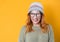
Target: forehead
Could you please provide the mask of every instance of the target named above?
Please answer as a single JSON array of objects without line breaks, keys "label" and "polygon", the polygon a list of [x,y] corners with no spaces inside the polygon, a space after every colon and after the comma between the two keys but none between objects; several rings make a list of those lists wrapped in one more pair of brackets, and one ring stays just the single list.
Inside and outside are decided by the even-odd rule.
[{"label": "forehead", "polygon": [[32,10],[31,13],[40,13],[39,10]]}]

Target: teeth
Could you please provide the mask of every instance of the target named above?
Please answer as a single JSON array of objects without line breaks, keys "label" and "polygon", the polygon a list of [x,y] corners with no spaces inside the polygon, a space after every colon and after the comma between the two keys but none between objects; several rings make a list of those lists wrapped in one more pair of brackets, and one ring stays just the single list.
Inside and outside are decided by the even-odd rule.
[{"label": "teeth", "polygon": [[35,20],[33,21],[38,21],[36,20]]}]

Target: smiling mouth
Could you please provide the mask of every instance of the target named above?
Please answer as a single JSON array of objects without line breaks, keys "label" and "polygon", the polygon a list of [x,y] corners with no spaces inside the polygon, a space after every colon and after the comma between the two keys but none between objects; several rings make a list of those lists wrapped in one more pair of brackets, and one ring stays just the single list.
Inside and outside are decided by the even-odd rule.
[{"label": "smiling mouth", "polygon": [[37,19],[33,21],[37,22],[39,20]]}]

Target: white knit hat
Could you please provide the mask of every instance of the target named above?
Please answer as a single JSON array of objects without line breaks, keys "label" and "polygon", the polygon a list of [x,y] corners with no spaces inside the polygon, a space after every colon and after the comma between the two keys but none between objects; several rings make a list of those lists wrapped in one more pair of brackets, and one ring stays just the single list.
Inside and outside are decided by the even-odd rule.
[{"label": "white knit hat", "polygon": [[28,13],[33,10],[38,10],[43,13],[44,13],[42,4],[39,2],[33,2],[30,6],[28,12]]}]

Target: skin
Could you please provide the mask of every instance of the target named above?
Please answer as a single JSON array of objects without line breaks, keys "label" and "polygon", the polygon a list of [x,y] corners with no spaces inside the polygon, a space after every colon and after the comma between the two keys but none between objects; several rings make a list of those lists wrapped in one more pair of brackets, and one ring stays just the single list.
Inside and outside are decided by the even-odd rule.
[{"label": "skin", "polygon": [[37,10],[32,10],[30,14],[31,18],[31,20],[34,26],[39,26],[39,23],[41,16],[40,12]]}]

